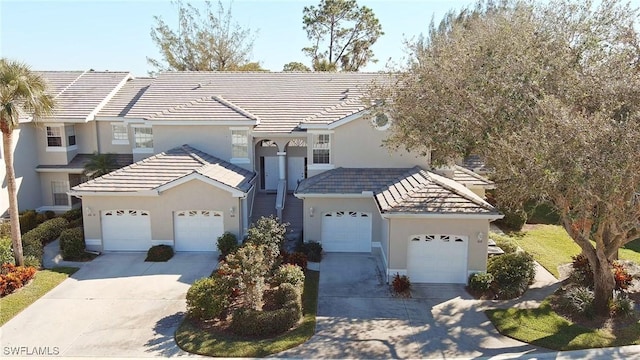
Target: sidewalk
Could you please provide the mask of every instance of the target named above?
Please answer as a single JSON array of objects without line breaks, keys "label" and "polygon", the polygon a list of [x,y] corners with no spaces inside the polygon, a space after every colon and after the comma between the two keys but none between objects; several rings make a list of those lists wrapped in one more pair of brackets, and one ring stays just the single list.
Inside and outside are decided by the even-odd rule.
[{"label": "sidewalk", "polygon": [[59,240],[55,240],[44,247],[43,261],[42,266],[47,269],[50,269],[56,267],[82,267],[89,262],[80,262],[64,261],[60,252],[59,244]]}]

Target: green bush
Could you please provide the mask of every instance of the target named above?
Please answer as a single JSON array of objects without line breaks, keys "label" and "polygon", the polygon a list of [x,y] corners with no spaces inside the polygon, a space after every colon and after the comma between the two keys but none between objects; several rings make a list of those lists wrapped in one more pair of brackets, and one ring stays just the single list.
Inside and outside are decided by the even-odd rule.
[{"label": "green bush", "polygon": [[60,235],[60,240],[59,244],[63,259],[68,261],[81,260],[85,252],[85,244],[84,233],[82,228],[73,228],[64,230]]},{"label": "green bush", "polygon": [[66,219],[60,217],[48,220],[39,225],[34,229],[24,234],[23,239],[23,243],[26,237],[30,242],[33,237],[37,239],[44,245],[51,242],[55,240],[60,236],[61,232],[67,228],[69,223]]},{"label": "green bush", "polygon": [[145,261],[152,262],[165,262],[172,258],[174,254],[173,248],[168,245],[157,245],[151,247],[148,251]]},{"label": "green bush", "polygon": [[322,246],[319,242],[313,241],[308,242],[299,244],[296,250],[307,255],[308,261],[315,262],[320,262],[322,257],[322,250],[323,252]]},{"label": "green bush", "polygon": [[269,273],[271,268],[267,262],[266,257],[265,245],[246,244],[233,254],[228,255],[226,260],[220,263],[218,273],[222,274],[231,278],[237,283],[238,288],[241,292],[245,306],[256,309],[262,308],[265,285],[265,276]]},{"label": "green bush", "polygon": [[595,296],[593,291],[587,287],[581,286],[576,286],[566,291],[563,296],[563,302],[565,307],[568,307],[571,312],[577,313],[587,317],[591,317],[594,315],[594,311],[593,304]]},{"label": "green bush", "polygon": [[284,263],[296,265],[305,270],[307,269],[307,255],[301,252],[294,252],[289,254],[288,253],[284,253],[283,259]]},{"label": "green bush", "polygon": [[519,296],[525,292],[529,285],[533,280],[535,276],[535,268],[532,256],[524,252],[516,252],[518,253],[506,254],[490,258],[488,262],[487,270],[494,278],[494,284],[495,290],[499,297],[505,299],[513,298]]},{"label": "green bush", "polygon": [[3,221],[5,222],[0,222],[0,238],[9,237],[11,237],[11,223],[8,221]]},{"label": "green bush", "polygon": [[614,293],[614,296],[609,305],[612,315],[619,317],[631,317],[634,313],[635,303],[625,292],[616,290]]},{"label": "green bush", "polygon": [[[35,236],[27,236],[30,232],[22,237],[23,256],[25,261],[25,265],[34,267],[39,268],[41,265],[43,253],[43,249],[42,242],[39,237]],[[37,229],[35,229],[31,231],[34,231]]]},{"label": "green bush", "polygon": [[502,249],[506,253],[514,253],[518,250],[518,246],[512,238],[508,236],[494,233],[490,233],[490,238],[495,241],[496,245]]},{"label": "green bush", "polygon": [[195,281],[188,291],[186,296],[187,308],[187,313],[189,317],[200,320],[208,320],[220,317],[229,308],[232,289],[228,285],[222,278],[214,276],[200,279]]},{"label": "green bush", "polygon": [[81,208],[77,208],[68,211],[61,215],[64,218],[68,221],[71,222],[78,219],[82,219],[83,216]]},{"label": "green bush", "polygon": [[35,210],[27,210],[19,215],[19,221],[20,225],[21,233],[24,234],[34,229],[38,226],[37,218],[37,214]]},{"label": "green bush", "polygon": [[469,281],[469,287],[472,291],[481,292],[485,292],[489,290],[494,280],[494,278],[492,274],[484,272],[475,273],[470,276]]},{"label": "green bush", "polygon": [[268,217],[262,217],[247,230],[247,242],[256,245],[264,245],[265,258],[270,270],[274,270],[277,265],[276,261],[280,254],[280,251],[284,243],[288,223],[280,223],[277,217],[272,216]]},{"label": "green bush", "polygon": [[291,284],[302,289],[304,284],[305,276],[302,268],[297,265],[291,264],[283,264],[278,267],[275,273],[273,279],[273,283],[276,285],[282,285],[286,283]]},{"label": "green bush", "polygon": [[217,240],[217,246],[221,259],[225,259],[228,255],[235,252],[239,247],[236,235],[229,232],[225,232],[224,234],[220,236]]},{"label": "green bush", "polygon": [[2,237],[1,239],[0,237],[0,265],[6,263],[15,264],[15,261],[13,255],[12,246],[12,242],[10,238],[6,237]]},{"label": "green bush", "polygon": [[514,231],[520,231],[526,222],[527,218],[527,214],[524,210],[519,210],[515,211],[506,209],[499,209],[504,214],[504,218],[495,221],[497,224],[507,228],[508,229]]},{"label": "green bush", "polygon": [[81,218],[77,219],[74,219],[70,221],[69,222],[68,228],[84,227],[83,226],[83,219]]}]

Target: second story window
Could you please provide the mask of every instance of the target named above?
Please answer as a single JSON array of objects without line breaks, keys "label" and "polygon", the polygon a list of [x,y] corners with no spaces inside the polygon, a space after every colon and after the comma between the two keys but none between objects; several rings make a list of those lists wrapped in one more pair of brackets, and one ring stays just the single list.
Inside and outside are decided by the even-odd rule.
[{"label": "second story window", "polygon": [[76,141],[75,126],[73,125],[66,127],[67,133],[67,146],[72,146],[76,145]]},{"label": "second story window", "polygon": [[62,127],[56,126],[48,126],[46,127],[47,139],[47,146],[50,147],[62,147]]},{"label": "second story window", "polygon": [[313,164],[330,164],[330,134],[314,134],[313,151]]},{"label": "second story window", "polygon": [[129,142],[128,135],[127,126],[123,124],[112,124],[112,144],[128,144]]},{"label": "second story window", "polygon": [[142,149],[153,149],[153,133],[151,127],[135,127],[134,130],[135,148]]},{"label": "second story window", "polygon": [[237,159],[244,159],[248,158],[248,130],[232,130],[232,158]]}]

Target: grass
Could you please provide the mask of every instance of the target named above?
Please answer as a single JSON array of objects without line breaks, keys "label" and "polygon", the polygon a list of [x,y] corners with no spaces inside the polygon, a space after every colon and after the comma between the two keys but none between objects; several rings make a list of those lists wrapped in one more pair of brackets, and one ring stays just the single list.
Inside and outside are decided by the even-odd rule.
[{"label": "grass", "polygon": [[[571,257],[580,253],[581,251],[578,245],[572,240],[561,226],[555,225],[537,225],[521,233],[516,234],[514,238],[517,244],[526,251],[530,253],[537,261],[557,278],[559,277],[558,266],[564,264],[572,262]],[[628,244],[619,250],[619,259],[632,260],[640,265],[640,238]]]},{"label": "grass", "polygon": [[196,354],[219,357],[262,357],[280,352],[304,343],[314,334],[315,330],[318,296],[319,272],[307,271],[303,297],[303,316],[302,323],[295,329],[276,337],[264,339],[250,339],[229,335],[212,334],[195,326],[189,319],[185,319],[177,331],[175,337],[177,344],[184,350]]},{"label": "grass", "polygon": [[559,351],[631,345],[640,345],[640,323],[636,323],[613,332],[609,330],[599,329],[591,329],[568,321],[553,311],[549,303],[545,301],[537,309],[518,309],[512,308],[504,310],[500,309],[486,311],[486,314],[500,333],[509,337],[538,346]]},{"label": "grass", "polygon": [[33,280],[26,286],[14,293],[6,296],[0,299],[0,325],[3,325],[19,313],[58,285],[72,274],[76,272],[79,268],[71,267],[57,267],[50,270],[41,270],[37,272]]}]

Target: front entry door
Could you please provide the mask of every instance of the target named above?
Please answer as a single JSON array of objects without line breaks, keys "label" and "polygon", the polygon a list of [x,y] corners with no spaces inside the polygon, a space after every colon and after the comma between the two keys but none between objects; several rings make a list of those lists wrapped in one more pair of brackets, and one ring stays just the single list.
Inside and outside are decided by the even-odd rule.
[{"label": "front entry door", "polygon": [[299,182],[305,179],[305,157],[290,157],[286,160],[288,161],[287,172],[287,186],[289,191],[295,191]]},{"label": "front entry door", "polygon": [[267,191],[276,191],[278,183],[279,177],[279,173],[278,166],[279,168],[278,160],[278,156],[265,156],[264,159],[264,170],[263,168],[264,176],[264,189]]}]

